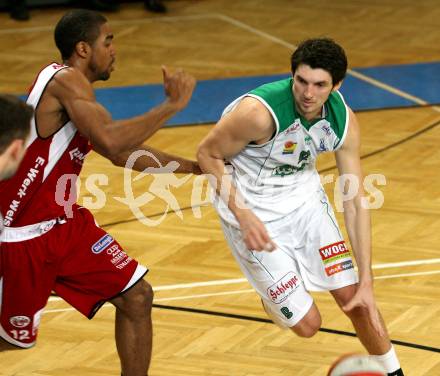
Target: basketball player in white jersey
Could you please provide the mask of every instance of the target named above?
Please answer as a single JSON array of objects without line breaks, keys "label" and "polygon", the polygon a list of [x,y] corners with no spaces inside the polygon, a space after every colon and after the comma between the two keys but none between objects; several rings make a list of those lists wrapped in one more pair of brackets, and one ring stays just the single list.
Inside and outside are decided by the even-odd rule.
[{"label": "basketball player in white jersey", "polygon": [[[116,306],[116,344],[124,376],[147,376],[151,356],[152,336],[151,310],[153,295],[152,288],[143,278],[148,270],[126,254],[120,244],[109,234],[97,226],[91,212],[75,204],[69,216],[56,202],[57,184],[65,176],[78,176],[85,157],[91,148],[119,166],[123,166],[133,151],[143,149],[150,151],[164,166],[173,160],[179,166],[175,172],[201,173],[196,162],[165,154],[143,145],[167,120],[186,106],[191,97],[195,84],[194,78],[179,69],[173,74],[163,67],[166,101],[145,114],[126,120],[114,121],[107,110],[96,102],[92,83],[99,80],[107,80],[114,68],[115,54],[112,31],[106,19],[95,11],[75,10],[65,14],[55,27],[55,42],[62,55],[62,64],[53,63],[41,70],[29,94],[27,102],[35,108],[25,157],[15,177],[0,183],[0,205],[5,227],[1,252],[0,300],[0,337],[10,344],[27,349],[35,344],[41,315],[52,290],[90,319],[107,300]],[[134,169],[141,171],[149,167],[156,167],[155,159],[146,156],[137,160]],[[67,198],[75,192],[66,191]]]},{"label": "basketball player in white jersey", "polygon": [[[375,303],[371,265],[371,234],[369,212],[362,205],[363,192],[359,148],[360,143],[359,126],[355,116],[338,90],[346,73],[347,62],[344,50],[330,39],[309,39],[301,44],[291,57],[291,68],[293,77],[264,85],[243,95],[228,106],[220,120],[198,147],[198,160],[202,171],[208,174],[217,193],[214,204],[219,214],[226,239],[241,269],[260,296],[267,313],[275,323],[303,337],[312,337],[321,326],[321,316],[308,291],[330,291],[337,303],[352,321],[358,336],[364,347],[382,363],[390,375],[403,375],[395,352]],[[314,163],[319,153],[335,152],[339,175],[349,174],[360,182],[356,197],[344,202],[345,223],[359,271],[359,280],[354,268],[351,253],[343,239],[330,204],[323,189]],[[232,171],[225,169],[225,160],[230,162]]]}]

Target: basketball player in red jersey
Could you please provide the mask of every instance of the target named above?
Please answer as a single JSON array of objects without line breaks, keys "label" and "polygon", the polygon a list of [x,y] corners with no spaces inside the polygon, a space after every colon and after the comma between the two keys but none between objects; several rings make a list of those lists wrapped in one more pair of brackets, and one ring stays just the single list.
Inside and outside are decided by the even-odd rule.
[{"label": "basketball player in red jersey", "polygon": [[[25,141],[29,135],[30,127],[30,120],[33,114],[33,108],[12,95],[0,95],[0,181],[7,179],[14,175],[25,153]],[[0,245],[4,228],[3,223],[3,219],[0,213]],[[1,275],[1,257],[0,259],[0,277]]]},{"label": "basketball player in red jersey", "polygon": [[[115,50],[112,43],[113,35],[107,20],[101,14],[87,10],[73,10],[65,14],[55,27],[55,42],[62,55],[63,64],[50,64],[40,72],[26,102],[35,108],[26,155],[16,175],[12,178],[0,183],[0,205],[5,227],[1,252],[0,307],[0,335],[7,343],[26,349],[35,344],[41,313],[52,290],[90,319],[107,300],[116,307],[116,343],[124,376],[146,376],[151,356],[152,337],[151,310],[153,296],[152,287],[142,278],[148,270],[127,255],[113,237],[96,225],[93,216],[87,209],[74,205],[72,215],[66,216],[63,208],[56,203],[55,194],[60,178],[79,174],[86,154],[92,149],[110,160],[116,165],[123,166],[132,152],[141,149],[148,150],[164,165],[171,161],[177,161],[180,167],[174,172],[201,173],[196,162],[165,154],[141,145],[171,117],[186,106],[191,97],[195,84],[194,78],[179,69],[173,75],[164,67],[163,72],[166,101],[144,114],[127,120],[114,121],[106,109],[96,102],[92,86],[93,81],[108,80],[114,68]],[[144,157],[138,159],[133,168],[140,171],[157,165],[153,158]]]}]

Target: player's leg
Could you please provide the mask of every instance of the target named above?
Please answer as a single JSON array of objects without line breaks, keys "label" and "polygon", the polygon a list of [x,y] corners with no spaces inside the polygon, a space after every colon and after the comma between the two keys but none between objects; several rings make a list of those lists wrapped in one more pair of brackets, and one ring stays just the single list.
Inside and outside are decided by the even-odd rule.
[{"label": "player's leg", "polygon": [[[398,376],[403,374],[400,368],[400,364],[394,349],[390,341],[386,327],[382,317],[379,311],[379,315],[384,332],[384,336],[380,336],[376,331],[371,324],[367,310],[361,307],[357,307],[348,312],[345,312],[353,324],[358,337],[361,342],[368,352],[370,354],[376,356],[376,359],[380,361],[390,375],[394,375]],[[352,285],[330,291],[339,307],[346,305],[356,293],[357,285]]]},{"label": "player's leg", "polygon": [[[358,281],[355,273],[351,256],[345,244],[324,191],[320,189],[292,214],[289,226],[285,231],[294,235],[295,243],[292,249],[292,253],[303,281],[306,291],[327,291],[353,284]],[[306,331],[311,322],[313,328],[317,331],[320,327],[315,324],[322,322],[317,309],[314,304],[299,325],[304,324]],[[297,329],[302,330],[301,325]],[[295,331],[295,326],[291,329]]]},{"label": "player's leg", "polygon": [[[39,327],[42,310],[46,304],[55,280],[56,270],[56,259],[46,251],[44,240],[51,236],[53,230],[41,237],[24,241],[8,242],[2,242],[0,255],[2,268],[2,274],[0,280],[0,337],[6,342],[1,344],[2,351],[14,348],[26,349],[35,345]],[[9,228],[10,232],[15,231]]]},{"label": "player's leg", "polygon": [[153,291],[150,285],[144,280],[141,280],[127,291],[110,301],[116,308],[115,334],[118,353],[120,357],[123,376],[139,375],[143,376],[147,375],[148,370],[151,358],[152,342],[152,329],[151,312],[153,297]]},{"label": "player's leg", "polygon": [[222,225],[225,236],[234,257],[249,282],[260,296],[264,308],[267,314],[273,322],[283,329],[290,328],[293,332],[302,337],[311,337],[317,332],[321,324],[321,318],[319,312],[310,295],[305,288],[291,249],[295,242],[288,230],[290,220],[286,218],[266,225],[268,232],[277,245],[277,249],[271,252],[259,252],[248,250],[243,240],[239,229],[222,221]]},{"label": "player's leg", "polygon": [[[324,290],[331,291],[339,305],[344,305],[352,298],[355,293],[358,279],[350,252],[342,237],[332,208],[325,193],[322,191],[317,195],[318,201],[311,202],[306,212],[299,216],[310,224],[307,230],[303,232],[305,248],[303,253],[297,255],[298,262],[301,270],[307,270],[309,273],[303,273],[306,285],[311,290]],[[383,338],[378,338],[368,319],[366,312],[362,309],[357,309],[349,314],[361,341],[371,354],[383,354],[377,359],[388,369],[397,369],[398,361],[387,335]],[[300,223],[297,228],[304,228]]]},{"label": "player's leg", "polygon": [[[309,338],[315,335],[321,326],[322,320],[317,307],[314,302],[307,312],[299,321],[294,324],[288,322],[284,322],[284,319],[280,319],[276,313],[275,314],[268,304],[262,299],[261,301],[264,309],[269,318],[277,325],[282,328],[288,328],[300,337]],[[290,315],[288,307],[284,307],[284,311],[286,315],[286,319],[288,319]]]},{"label": "player's leg", "polygon": [[69,243],[65,256],[62,261],[54,289],[56,293],[72,305],[90,319],[107,300],[116,306],[115,328],[116,343],[121,362],[121,366],[124,376],[143,376],[147,375],[151,354],[151,312],[153,293],[151,286],[142,277],[147,273],[147,269],[128,256],[119,243],[96,224],[92,215],[87,209],[81,208],[75,210],[73,219],[68,220],[66,224],[62,225],[63,232],[60,236],[59,242],[66,239],[75,239],[75,242]]},{"label": "player's leg", "polygon": [[[384,336],[382,337],[377,334],[370,322],[367,310],[361,307],[357,307],[346,314],[352,322],[358,336],[361,342],[370,354],[375,355],[385,354],[391,347],[391,345],[387,331],[381,316],[380,317],[384,331]],[[356,293],[356,285],[351,285],[342,288],[330,291],[340,308],[348,303]]]}]

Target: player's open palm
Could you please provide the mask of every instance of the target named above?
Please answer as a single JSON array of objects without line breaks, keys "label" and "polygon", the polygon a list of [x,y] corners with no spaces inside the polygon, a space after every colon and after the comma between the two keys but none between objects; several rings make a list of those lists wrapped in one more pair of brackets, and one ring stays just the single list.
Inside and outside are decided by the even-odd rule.
[{"label": "player's open palm", "polygon": [[177,110],[181,110],[186,107],[191,97],[196,84],[195,78],[181,69],[178,69],[173,73],[170,72],[167,67],[163,66],[162,67],[165,94],[168,98],[169,102],[176,106]]},{"label": "player's open palm", "polygon": [[249,250],[262,251],[268,251],[270,252],[276,249],[276,244],[272,240],[269,235],[264,225],[255,214],[248,210],[245,215],[239,219],[240,224],[240,228],[242,233],[243,239],[246,245]]}]

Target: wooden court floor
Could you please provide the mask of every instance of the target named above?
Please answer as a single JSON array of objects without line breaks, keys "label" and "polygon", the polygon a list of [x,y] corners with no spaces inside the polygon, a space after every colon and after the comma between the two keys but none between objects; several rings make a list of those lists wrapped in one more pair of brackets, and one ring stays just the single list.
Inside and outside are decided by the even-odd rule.
[{"label": "wooden court floor", "polygon": [[[343,332],[353,333],[352,327],[327,293],[313,294],[323,316],[323,327],[330,330],[305,341],[257,319],[266,317],[255,294],[243,278],[227,248],[214,211],[205,201],[206,187],[197,179],[169,180],[170,191],[182,210],[176,213],[168,200],[154,196],[142,207],[143,223],[121,199],[125,197],[124,172],[92,152],[87,159],[81,178],[81,204],[91,207],[99,223],[122,243],[129,254],[150,268],[147,278],[155,290],[153,361],[150,374],[156,376],[287,376],[322,376],[336,357],[347,352],[364,352],[357,340]],[[110,81],[96,85],[100,87],[135,85],[161,82],[160,64],[185,68],[200,80],[207,79],[284,73],[288,71],[291,48],[304,38],[324,35],[334,38],[346,48],[351,67],[440,61],[440,8],[436,0],[335,1],[257,0],[177,0],[167,2],[169,14],[160,17],[144,12],[141,3],[124,4],[120,12],[108,15],[116,37],[117,67]],[[376,297],[387,324],[403,366],[409,376],[440,375],[440,175],[440,108],[430,107],[359,112],[363,136],[364,174],[383,174],[387,184],[379,187],[384,197],[383,207],[373,211],[373,257]],[[29,350],[0,352],[0,376],[86,376],[119,375],[119,363],[113,339],[114,308],[105,305],[90,323],[66,303],[52,298],[43,316],[37,346]],[[52,28],[65,10],[60,7],[33,11],[29,23],[17,23],[0,13],[0,92],[24,93],[41,66],[59,57],[53,43]],[[160,130],[148,143],[167,152],[194,158],[197,145],[213,125],[208,124]],[[105,205],[99,204],[87,188],[97,174],[106,174],[107,184],[94,183],[105,193]],[[134,187],[134,198],[149,190],[152,180],[149,176],[133,182],[134,175],[128,174],[125,179]],[[325,176],[336,174],[334,158],[324,155],[318,166]],[[327,193],[333,198],[334,184],[326,184]],[[342,226],[342,214],[337,214]]]}]

